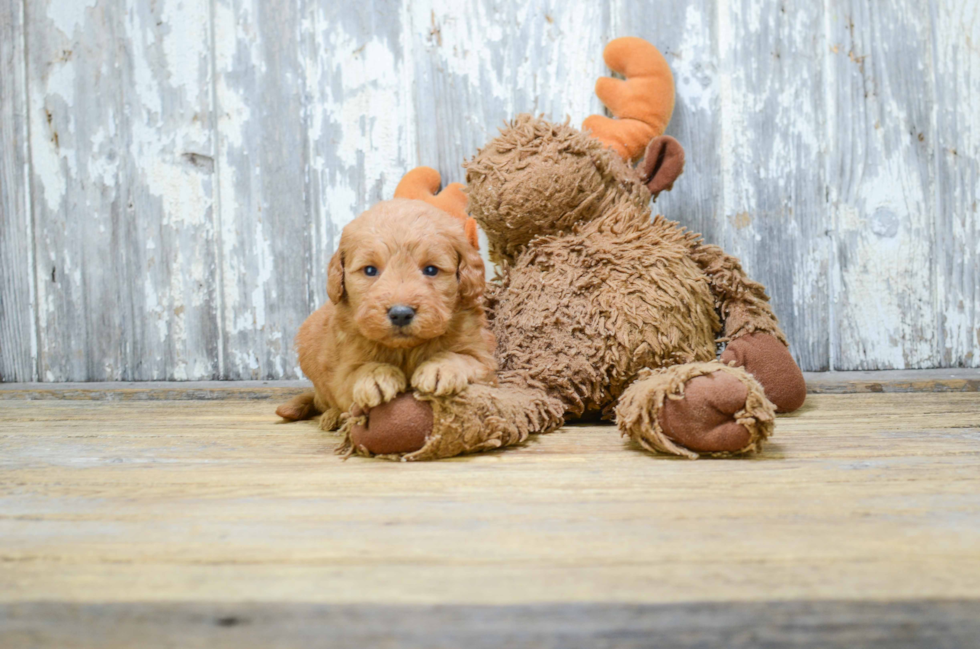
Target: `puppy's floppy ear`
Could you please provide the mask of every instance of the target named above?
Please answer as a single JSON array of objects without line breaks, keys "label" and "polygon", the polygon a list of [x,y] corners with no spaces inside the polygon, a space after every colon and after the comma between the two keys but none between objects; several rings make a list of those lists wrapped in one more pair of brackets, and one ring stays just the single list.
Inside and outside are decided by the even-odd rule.
[{"label": "puppy's floppy ear", "polygon": [[459,236],[455,245],[458,255],[457,280],[459,285],[458,292],[462,306],[466,308],[476,306],[481,299],[485,288],[485,268],[484,263],[477,250],[465,237]]},{"label": "puppy's floppy ear", "polygon": [[343,252],[338,249],[332,257],[328,267],[327,292],[331,303],[338,304],[345,296],[344,269]]}]

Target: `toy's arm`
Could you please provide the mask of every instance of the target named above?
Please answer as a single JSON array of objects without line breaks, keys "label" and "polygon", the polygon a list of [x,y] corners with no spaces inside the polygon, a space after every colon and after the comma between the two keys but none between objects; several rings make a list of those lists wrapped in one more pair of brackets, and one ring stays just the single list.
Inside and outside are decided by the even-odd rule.
[{"label": "toy's arm", "polygon": [[717,308],[723,323],[722,341],[730,341],[751,333],[758,332],[771,334],[786,346],[787,341],[770,306],[768,297],[763,286],[747,277],[738,259],[725,253],[719,246],[699,244],[692,250],[692,256],[708,277]]},{"label": "toy's arm", "polygon": [[708,276],[716,305],[723,322],[722,341],[729,341],[720,359],[724,363],[742,367],[756,378],[763,387],[766,395],[780,412],[792,412],[803,404],[806,394],[806,384],[801,371],[789,352],[787,341],[769,304],[769,300],[762,285],[749,279],[744,272],[738,259],[725,253],[718,246],[697,244],[692,251],[692,256]]}]

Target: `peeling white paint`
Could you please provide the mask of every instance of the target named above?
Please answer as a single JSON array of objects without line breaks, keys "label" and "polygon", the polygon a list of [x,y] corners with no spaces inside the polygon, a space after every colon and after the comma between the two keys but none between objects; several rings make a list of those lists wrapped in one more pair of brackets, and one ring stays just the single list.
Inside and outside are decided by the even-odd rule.
[{"label": "peeling white paint", "polygon": [[30,102],[32,125],[30,136],[34,176],[40,187],[48,209],[54,213],[59,210],[67,192],[66,174],[76,175],[74,152],[58,133],[64,125],[69,133],[75,129],[74,116],[70,109],[75,104],[75,64],[71,61],[56,61],[50,68],[43,84],[37,83],[32,84]]},{"label": "peeling white paint", "polygon": [[676,53],[669,61],[674,75],[677,96],[682,99],[691,109],[708,112],[714,109],[713,102],[718,92],[716,85],[719,81],[717,71],[710,70],[711,59],[704,54],[711,52],[712,44],[707,37],[708,31],[702,27],[711,18],[703,13],[698,6],[692,4],[686,8],[683,35]]},{"label": "peeling white paint", "polygon": [[75,29],[83,25],[89,10],[97,6],[100,0],[48,0],[46,15],[54,27],[70,38],[74,33]]}]

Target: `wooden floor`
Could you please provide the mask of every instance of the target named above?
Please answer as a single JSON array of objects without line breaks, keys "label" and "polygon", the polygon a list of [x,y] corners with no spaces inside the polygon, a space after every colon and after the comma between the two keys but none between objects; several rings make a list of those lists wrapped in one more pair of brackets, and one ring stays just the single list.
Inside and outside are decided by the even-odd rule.
[{"label": "wooden floor", "polygon": [[[690,461],[649,455],[627,445],[612,427],[572,427],[507,451],[422,465],[334,456],[336,438],[307,423],[279,424],[270,402],[214,401],[0,401],[0,646],[126,646],[135,640],[185,634],[182,646],[214,646],[225,638],[237,646],[307,646],[301,629],[317,629],[336,646],[456,646],[536,646],[640,646],[658,636],[660,646],[697,646],[714,632],[729,646],[745,646],[761,628],[776,645],[799,646],[823,632],[834,647],[841,629],[889,640],[892,646],[970,646],[933,642],[980,630],[980,393],[812,395],[802,411],[779,419],[773,443],[752,459]],[[798,620],[806,620],[816,635],[797,634]],[[566,634],[564,643],[545,642],[557,628]],[[303,618],[308,626],[282,622]]]}]

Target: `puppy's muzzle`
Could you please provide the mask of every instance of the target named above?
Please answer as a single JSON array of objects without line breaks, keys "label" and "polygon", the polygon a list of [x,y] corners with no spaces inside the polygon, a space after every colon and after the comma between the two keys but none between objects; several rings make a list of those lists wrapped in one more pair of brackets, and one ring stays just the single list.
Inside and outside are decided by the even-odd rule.
[{"label": "puppy's muzzle", "polygon": [[411,307],[403,305],[395,305],[389,309],[387,314],[391,324],[397,327],[403,327],[409,325],[414,318],[416,311]]}]

